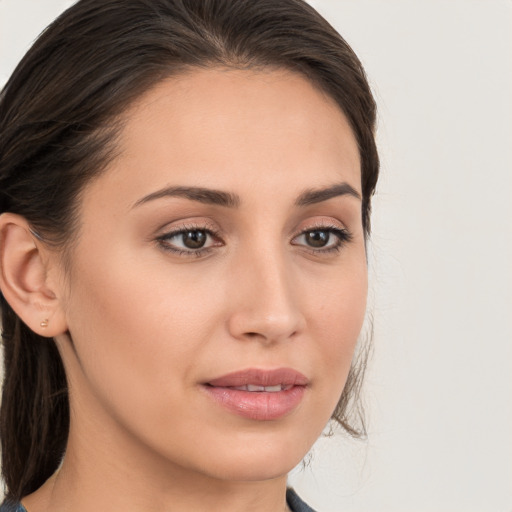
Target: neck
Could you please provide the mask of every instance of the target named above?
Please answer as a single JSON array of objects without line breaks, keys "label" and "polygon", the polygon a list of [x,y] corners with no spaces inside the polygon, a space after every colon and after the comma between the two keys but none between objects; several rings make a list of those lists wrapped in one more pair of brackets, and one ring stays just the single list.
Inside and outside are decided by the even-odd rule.
[{"label": "neck", "polygon": [[109,429],[105,429],[103,435],[95,436],[78,431],[72,423],[65,460],[59,471],[36,492],[24,498],[23,503],[29,512],[89,512],[101,506],[125,512],[198,512],[216,510],[228,512],[282,512],[288,510],[286,503],[286,475],[261,481],[236,481],[207,475],[171,462],[134,441],[125,433],[108,436]]}]

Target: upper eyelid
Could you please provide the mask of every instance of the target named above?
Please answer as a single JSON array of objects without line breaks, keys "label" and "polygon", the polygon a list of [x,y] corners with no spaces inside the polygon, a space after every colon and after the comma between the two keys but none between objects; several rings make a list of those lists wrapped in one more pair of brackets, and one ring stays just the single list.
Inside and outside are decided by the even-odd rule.
[{"label": "upper eyelid", "polygon": [[[349,230],[344,227],[332,226],[321,226],[314,228],[307,228],[295,235],[292,239],[293,240],[309,232],[316,231],[328,231],[334,234],[339,238],[342,243],[352,240],[353,236]],[[339,236],[337,236],[341,234],[343,239]]]},{"label": "upper eyelid", "polygon": [[[340,243],[349,242],[352,238],[352,233],[348,231],[345,227],[338,226],[333,223],[329,224],[323,223],[318,223],[313,226],[306,227],[297,232],[291,237],[290,242],[309,232],[317,230],[329,231],[339,238]],[[185,233],[188,231],[205,231],[210,236],[218,241],[220,240],[223,244],[225,243],[217,231],[203,225],[196,225],[180,226],[165,232],[158,236],[157,240],[163,241],[167,238],[172,238]],[[195,253],[208,250],[214,248],[211,246],[209,247],[203,247],[196,250],[183,250],[186,252]],[[342,232],[344,239],[342,239],[337,235]],[[322,252],[321,248],[316,251],[317,252]]]},{"label": "upper eyelid", "polygon": [[190,230],[202,230],[214,233],[216,233],[220,231],[213,222],[209,221],[184,221],[184,222],[175,226],[171,223],[167,223],[160,227],[157,231],[157,237],[165,236],[171,234],[178,234],[185,231]]},{"label": "upper eyelid", "polygon": [[[203,230],[209,232],[213,235],[220,236],[223,230],[216,225],[217,224],[210,220],[199,220],[201,221],[189,220],[175,226],[168,222],[157,230],[157,238],[158,238],[172,234],[179,234],[188,230]],[[318,229],[333,229],[349,231],[346,225],[338,219],[328,218],[321,219],[323,220],[317,219],[311,223],[307,223],[302,227],[294,229],[290,234],[293,238],[306,232]]]},{"label": "upper eyelid", "polygon": [[[203,231],[207,233],[212,239],[216,240],[220,240],[224,243],[218,232],[210,228],[197,226],[189,226],[185,227],[180,227],[166,231],[156,237],[156,240],[163,241],[169,238],[173,238],[181,235],[186,233],[190,231]],[[208,248],[201,248],[197,250],[199,250]],[[193,252],[193,250],[190,251]]]},{"label": "upper eyelid", "polygon": [[[219,235],[219,230],[218,230],[209,224],[199,224],[185,224],[180,226],[158,229],[162,233],[156,237],[159,237],[173,235],[177,235],[187,231],[205,231],[213,235]],[[309,231],[330,229],[337,230],[343,230],[347,231],[347,228],[341,224],[322,222],[318,222],[312,225],[304,227],[299,230],[294,232],[293,237],[295,237]]]},{"label": "upper eyelid", "polygon": [[213,250],[215,246],[213,245],[202,247],[195,249],[183,248],[176,246],[173,248],[170,247],[174,244],[169,243],[167,239],[176,237],[189,231],[205,231],[214,241],[219,239],[218,235],[210,229],[208,228],[196,226],[190,226],[186,227],[182,226],[183,227],[178,227],[174,230],[167,231],[156,237],[155,241],[167,251],[184,256],[190,257],[195,256],[200,256]]},{"label": "upper eyelid", "polygon": [[338,220],[328,219],[323,220],[317,220],[312,223],[307,224],[299,230],[298,234],[302,234],[309,231],[328,229],[338,230],[349,231],[346,225],[342,222]]},{"label": "upper eyelid", "polygon": [[304,231],[313,231],[316,229],[331,229],[329,228],[336,229],[346,229],[345,225],[340,222],[340,223],[329,221],[318,221],[313,224],[309,225],[308,225],[300,230],[301,233],[304,233]]}]

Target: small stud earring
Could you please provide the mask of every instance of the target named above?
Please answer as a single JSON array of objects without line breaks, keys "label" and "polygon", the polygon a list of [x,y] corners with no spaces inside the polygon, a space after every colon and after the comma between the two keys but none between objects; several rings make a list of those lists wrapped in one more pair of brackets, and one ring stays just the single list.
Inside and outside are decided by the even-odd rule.
[{"label": "small stud earring", "polygon": [[47,319],[44,320],[40,322],[40,327],[44,328],[48,327],[49,320]]}]

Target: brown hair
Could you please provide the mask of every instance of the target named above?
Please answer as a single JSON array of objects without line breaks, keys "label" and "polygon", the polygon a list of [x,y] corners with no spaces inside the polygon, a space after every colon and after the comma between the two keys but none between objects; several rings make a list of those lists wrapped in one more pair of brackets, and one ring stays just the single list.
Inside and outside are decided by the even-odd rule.
[{"label": "brown hair", "polygon": [[[342,37],[311,7],[302,0],[81,0],[56,19],[42,34],[17,67],[0,96],[0,211],[22,215],[46,242],[65,249],[77,230],[76,208],[80,192],[86,183],[103,170],[114,155],[115,137],[120,127],[116,121],[134,100],[161,80],[191,67],[227,66],[237,68],[269,66],[287,68],[304,74],[337,102],[351,124],[361,154],[362,220],[365,231],[369,235],[370,202],[377,180],[379,165],[374,136],[376,107],[360,61]],[[65,371],[53,340],[40,337],[23,324],[1,294],[5,373],[0,418],[2,468],[8,498],[19,499],[40,487],[57,468],[65,451],[69,427],[69,406]],[[357,427],[352,422],[365,361],[364,357],[353,364],[347,384],[333,417],[352,435],[364,433],[364,422]]]}]

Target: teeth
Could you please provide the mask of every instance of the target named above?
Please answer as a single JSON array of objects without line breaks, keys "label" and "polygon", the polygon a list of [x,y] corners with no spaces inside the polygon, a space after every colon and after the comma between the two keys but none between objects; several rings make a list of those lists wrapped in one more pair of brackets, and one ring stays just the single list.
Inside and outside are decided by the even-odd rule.
[{"label": "teeth", "polygon": [[282,386],[280,385],[276,385],[274,386],[269,386],[265,387],[265,391],[270,392],[277,392],[282,390]]},{"label": "teeth", "polygon": [[280,384],[272,386],[264,386],[248,384],[249,385],[241,386],[237,386],[232,388],[232,389],[244,391],[255,392],[278,392],[283,390],[283,386]]},{"label": "teeth", "polygon": [[261,392],[261,391],[265,391],[265,387],[263,386],[254,385],[248,384],[247,387],[247,391],[252,391],[252,392],[256,391]]}]

